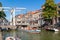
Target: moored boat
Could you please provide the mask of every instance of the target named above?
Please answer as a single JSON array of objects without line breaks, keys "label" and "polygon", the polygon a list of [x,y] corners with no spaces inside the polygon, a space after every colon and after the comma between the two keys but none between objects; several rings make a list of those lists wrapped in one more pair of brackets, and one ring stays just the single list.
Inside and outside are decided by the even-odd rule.
[{"label": "moored boat", "polygon": [[27,30],[27,32],[32,33],[40,33],[42,31],[40,30],[36,29],[38,30]]},{"label": "moored boat", "polygon": [[58,32],[59,30],[55,28],[46,28],[47,31],[51,31]]},{"label": "moored boat", "polygon": [[55,31],[60,31],[58,29],[54,28]]}]

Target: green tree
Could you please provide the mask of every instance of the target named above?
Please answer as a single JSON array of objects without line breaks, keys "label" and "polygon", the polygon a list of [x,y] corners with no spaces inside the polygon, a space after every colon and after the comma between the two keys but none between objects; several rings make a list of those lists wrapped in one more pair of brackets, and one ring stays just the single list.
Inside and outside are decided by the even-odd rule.
[{"label": "green tree", "polygon": [[[4,14],[3,8],[1,11],[1,8],[0,9],[0,18],[5,18],[6,16],[5,12]],[[2,6],[2,3],[0,2],[0,7],[3,7]]]},{"label": "green tree", "polygon": [[45,4],[42,6],[43,10],[43,15],[41,16],[45,17],[43,18],[49,21],[50,23],[51,20],[49,19],[52,19],[56,17],[57,17],[57,6],[54,2],[54,0],[46,0]]}]

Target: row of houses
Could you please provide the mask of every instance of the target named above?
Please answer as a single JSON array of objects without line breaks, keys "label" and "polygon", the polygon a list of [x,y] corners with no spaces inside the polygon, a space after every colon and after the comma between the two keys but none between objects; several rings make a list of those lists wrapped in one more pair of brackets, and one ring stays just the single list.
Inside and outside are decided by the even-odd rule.
[{"label": "row of houses", "polygon": [[58,22],[60,22],[60,3],[58,3],[57,8],[57,14],[59,15],[58,18]]},{"label": "row of houses", "polygon": [[[27,14],[22,14],[16,15],[16,25],[18,26],[22,26],[22,25],[34,27],[38,27],[44,24],[45,22],[42,16],[43,13],[42,10],[35,10],[37,11],[32,11],[25,13]],[[57,14],[60,15],[60,3],[58,3],[57,6]],[[60,22],[60,16],[57,16],[57,22]],[[56,19],[55,19],[51,22],[54,24],[56,24]]]},{"label": "row of houses", "polygon": [[38,27],[42,25],[43,23],[44,25],[44,22],[42,16],[42,10],[35,10],[37,11],[32,11],[25,13],[27,14],[22,14],[16,15],[16,19],[15,17],[16,22],[16,26],[21,26],[28,27],[26,26],[34,27]]}]

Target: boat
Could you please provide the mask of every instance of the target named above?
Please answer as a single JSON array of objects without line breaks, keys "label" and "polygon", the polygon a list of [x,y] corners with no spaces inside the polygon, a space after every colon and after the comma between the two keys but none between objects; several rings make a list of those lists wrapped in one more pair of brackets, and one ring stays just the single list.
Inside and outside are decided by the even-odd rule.
[{"label": "boat", "polygon": [[15,38],[10,36],[11,37],[6,37],[6,39],[4,40],[15,40]]},{"label": "boat", "polygon": [[27,32],[32,33],[40,33],[42,31],[40,30],[36,29],[38,30],[27,30]]},{"label": "boat", "polygon": [[46,28],[47,31],[51,31],[58,32],[59,30],[55,28]]},{"label": "boat", "polygon": [[58,29],[54,28],[55,31],[60,31]]},{"label": "boat", "polygon": [[16,38],[11,36],[8,37],[7,36],[5,40],[22,40],[20,38]]}]

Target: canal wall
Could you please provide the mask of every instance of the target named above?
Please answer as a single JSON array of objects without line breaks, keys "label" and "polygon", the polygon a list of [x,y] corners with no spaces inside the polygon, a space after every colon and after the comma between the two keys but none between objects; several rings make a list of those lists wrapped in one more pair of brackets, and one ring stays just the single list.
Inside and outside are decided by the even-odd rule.
[{"label": "canal wall", "polygon": [[3,30],[3,28],[9,29],[8,28],[12,29],[16,29],[18,27],[9,25],[7,26],[0,26]]}]

